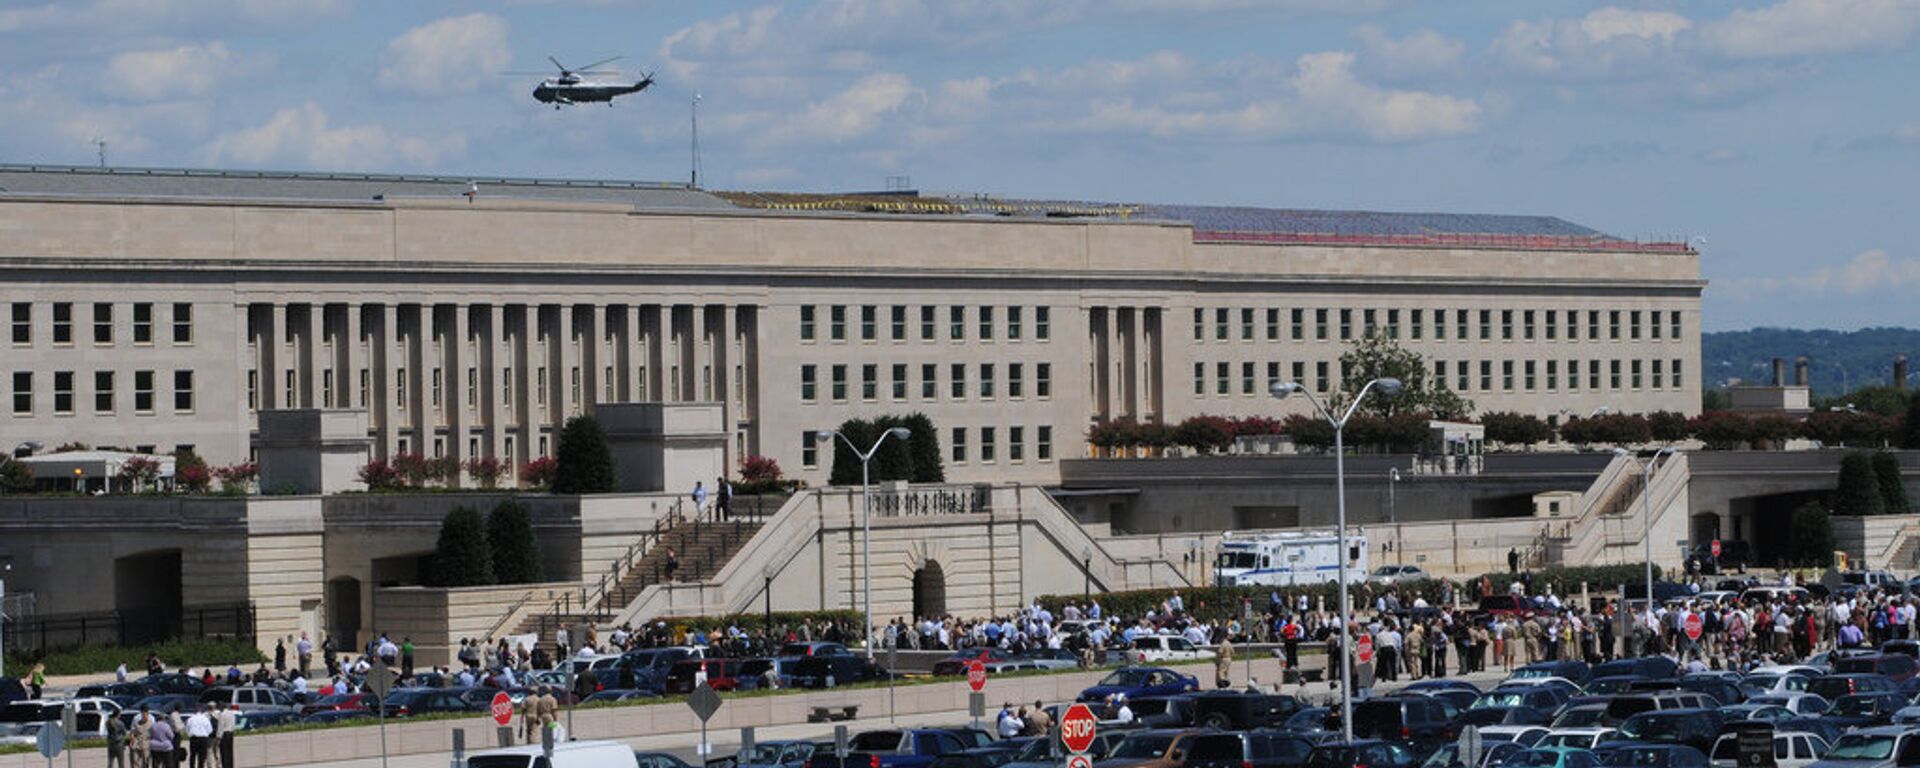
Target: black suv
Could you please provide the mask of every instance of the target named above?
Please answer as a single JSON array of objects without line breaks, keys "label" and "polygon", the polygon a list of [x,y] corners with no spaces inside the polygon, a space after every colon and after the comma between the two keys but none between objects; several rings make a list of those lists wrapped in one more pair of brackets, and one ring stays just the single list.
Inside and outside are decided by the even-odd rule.
[{"label": "black suv", "polygon": [[1184,768],[1297,768],[1303,765],[1314,748],[1314,741],[1301,735],[1275,732],[1256,731],[1200,734],[1189,741]]},{"label": "black suv", "polygon": [[1643,712],[1632,716],[1621,723],[1614,740],[1691,746],[1704,754],[1711,750],[1712,743],[1719,734],[1722,718],[1715,709],[1673,709]]},{"label": "black suv", "polygon": [[1450,724],[1451,714],[1443,702],[1424,696],[1387,696],[1353,704],[1353,734],[1360,738],[1373,738],[1411,743],[1416,753],[1425,754],[1456,737]]},{"label": "black suv", "polygon": [[1222,730],[1242,730],[1281,726],[1304,706],[1293,696],[1240,691],[1223,691],[1215,690],[1192,697],[1192,723]]}]

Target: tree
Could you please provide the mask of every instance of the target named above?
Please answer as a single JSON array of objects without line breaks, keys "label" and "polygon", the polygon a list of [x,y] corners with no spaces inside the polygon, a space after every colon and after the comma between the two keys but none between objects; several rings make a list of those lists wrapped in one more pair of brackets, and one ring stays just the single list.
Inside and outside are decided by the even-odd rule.
[{"label": "tree", "polygon": [[742,480],[747,483],[775,483],[781,480],[783,476],[782,470],[775,459],[768,457],[751,455],[742,458],[739,471]]},{"label": "tree", "polygon": [[220,480],[224,492],[231,493],[248,493],[260,474],[259,464],[251,462],[242,462],[213,469],[214,476]]},{"label": "tree", "polygon": [[366,463],[357,472],[358,479],[366,485],[369,491],[379,492],[396,490],[404,486],[404,479],[398,470],[385,460],[375,458]]},{"label": "tree", "polygon": [[178,489],[191,493],[203,493],[208,489],[213,478],[211,470],[203,458],[190,449],[177,449],[173,454],[176,462],[175,483]]},{"label": "tree", "polygon": [[1912,397],[1901,422],[1900,443],[1901,447],[1908,449],[1920,449],[1920,397]]},{"label": "tree", "polygon": [[1586,418],[1572,418],[1561,426],[1560,433],[1563,440],[1577,444],[1605,444],[1624,445],[1648,442],[1652,437],[1651,426],[1646,418],[1629,414],[1602,414]]},{"label": "tree", "polygon": [[476,456],[467,460],[465,467],[467,473],[485,489],[493,489],[497,487],[499,480],[507,474],[511,466],[505,461],[500,458]]},{"label": "tree", "polygon": [[913,483],[939,483],[945,481],[940,439],[938,432],[930,418],[920,411],[906,415],[901,422],[910,432],[908,446],[913,459]]},{"label": "tree", "polygon": [[429,586],[445,587],[480,586],[495,583],[486,523],[478,512],[469,507],[456,507],[444,516],[429,574]]},{"label": "tree", "polygon": [[521,584],[538,582],[543,577],[538,543],[528,508],[515,501],[507,500],[499,503],[489,513],[487,519],[487,537],[495,582],[501,584]]},{"label": "tree", "polygon": [[1548,440],[1553,434],[1552,428],[1542,419],[1534,415],[1511,412],[1493,412],[1481,415],[1480,422],[1485,430],[1485,439],[1490,442],[1506,445],[1528,446]]},{"label": "tree", "polygon": [[1843,411],[1817,411],[1807,416],[1801,431],[1807,438],[1818,441],[1827,446],[1877,447],[1885,442],[1891,435],[1893,427],[1891,418],[1871,413],[1858,413]]},{"label": "tree", "polygon": [[1215,453],[1227,450],[1233,443],[1232,424],[1222,417],[1200,415],[1186,419],[1175,428],[1173,434],[1173,441],[1198,453]]},{"label": "tree", "polygon": [[1348,450],[1371,447],[1383,452],[1402,453],[1418,452],[1430,441],[1430,416],[1423,412],[1397,414],[1386,417],[1356,414],[1347,424],[1343,436],[1343,442]]},{"label": "tree", "polygon": [[1871,462],[1885,509],[1887,514],[1908,514],[1911,510],[1911,506],[1906,492],[1898,458],[1890,452],[1880,451],[1873,454]]},{"label": "tree", "polygon": [[142,456],[136,456],[123,463],[121,467],[122,475],[132,480],[136,489],[145,489],[157,479],[161,467],[159,461]]},{"label": "tree", "polygon": [[1836,515],[1863,516],[1885,514],[1887,510],[1871,457],[1867,452],[1849,452],[1842,460],[1832,501],[1832,513]]},{"label": "tree", "polygon": [[30,467],[26,464],[8,457],[4,464],[0,464],[0,494],[23,494],[35,492],[36,487],[35,480]]},{"label": "tree", "polygon": [[1330,449],[1334,442],[1334,430],[1326,420],[1316,415],[1311,416],[1299,414],[1295,414],[1287,417],[1282,423],[1283,433],[1289,436],[1296,447]]},{"label": "tree", "polygon": [[1369,381],[1380,378],[1396,378],[1402,383],[1402,390],[1397,396],[1388,397],[1381,393],[1371,393],[1357,412],[1381,417],[1410,412],[1426,412],[1438,419],[1458,419],[1467,417],[1473,410],[1473,403],[1448,389],[1445,383],[1431,376],[1429,367],[1421,355],[1401,347],[1397,342],[1374,328],[1356,342],[1339,358],[1344,376],[1339,391],[1327,405],[1329,410],[1344,409]]},{"label": "tree", "polygon": [[1730,450],[1747,447],[1752,442],[1754,433],[1749,419],[1744,415],[1727,411],[1707,411],[1688,421],[1689,431],[1711,450]]},{"label": "tree", "polygon": [[1813,405],[1816,411],[1826,411],[1832,409],[1855,410],[1865,413],[1891,417],[1899,415],[1909,407],[1911,398],[1908,391],[1891,386],[1867,386],[1835,397],[1814,399]]},{"label": "tree", "polygon": [[612,453],[603,429],[591,415],[574,416],[565,423],[559,439],[555,458],[557,463],[552,484],[552,493],[573,495],[613,492],[615,485],[615,471]]},{"label": "tree", "polygon": [[548,490],[552,487],[557,471],[557,463],[554,458],[542,456],[529,461],[523,468],[519,479],[526,487],[539,490]]},{"label": "tree", "polygon": [[434,471],[428,459],[422,454],[415,452],[395,454],[390,465],[400,480],[400,488],[423,488]]},{"label": "tree", "polygon": [[1809,501],[1794,510],[1790,518],[1789,559],[1793,565],[1804,567],[1827,567],[1831,565],[1834,541],[1831,525],[1830,513],[1818,501]]},{"label": "tree", "polygon": [[1652,439],[1657,442],[1670,443],[1685,440],[1689,435],[1688,420],[1683,414],[1672,411],[1657,411],[1647,415],[1646,419],[1649,427]]}]

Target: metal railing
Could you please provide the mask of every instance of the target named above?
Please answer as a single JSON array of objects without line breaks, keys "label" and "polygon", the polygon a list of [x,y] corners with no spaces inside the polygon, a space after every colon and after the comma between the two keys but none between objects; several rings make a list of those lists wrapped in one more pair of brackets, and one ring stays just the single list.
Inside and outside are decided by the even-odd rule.
[{"label": "metal railing", "polygon": [[252,601],[187,607],[175,613],[164,609],[115,610],[85,613],[40,615],[7,620],[4,627],[6,651],[11,654],[36,655],[68,648],[102,644],[137,645],[166,639],[209,638],[254,639],[256,632],[256,614]]}]

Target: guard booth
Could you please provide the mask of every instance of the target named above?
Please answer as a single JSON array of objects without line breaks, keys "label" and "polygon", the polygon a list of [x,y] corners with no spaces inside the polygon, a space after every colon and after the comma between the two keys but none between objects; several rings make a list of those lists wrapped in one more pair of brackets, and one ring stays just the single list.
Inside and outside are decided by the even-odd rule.
[{"label": "guard booth", "polygon": [[1478,424],[1432,420],[1429,422],[1430,438],[1412,467],[1415,473],[1431,475],[1471,475],[1481,473],[1486,428]]}]

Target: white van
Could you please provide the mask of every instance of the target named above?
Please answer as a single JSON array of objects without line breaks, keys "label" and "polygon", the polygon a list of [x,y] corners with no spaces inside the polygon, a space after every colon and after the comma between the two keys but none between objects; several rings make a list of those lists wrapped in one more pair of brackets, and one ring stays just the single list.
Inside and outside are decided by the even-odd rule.
[{"label": "white van", "polygon": [[638,768],[633,749],[622,742],[609,740],[580,740],[555,744],[551,759],[546,757],[540,744],[476,752],[466,759],[466,768]]}]

